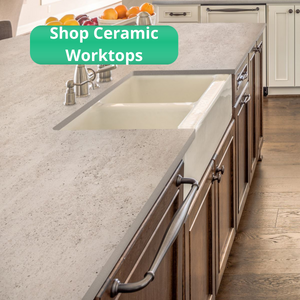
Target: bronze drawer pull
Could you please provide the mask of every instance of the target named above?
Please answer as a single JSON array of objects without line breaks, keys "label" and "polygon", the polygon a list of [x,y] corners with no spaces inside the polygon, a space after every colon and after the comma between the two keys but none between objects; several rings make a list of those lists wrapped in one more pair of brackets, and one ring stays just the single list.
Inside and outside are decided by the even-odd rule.
[{"label": "bronze drawer pull", "polygon": [[212,182],[217,181],[219,183],[220,183],[222,178],[222,174],[221,173],[217,173],[217,175],[213,174],[212,181]]},{"label": "bronze drawer pull", "polygon": [[245,12],[250,11],[248,12],[254,11],[258,11],[260,10],[259,7],[254,8],[256,9],[236,9],[232,8],[228,9],[213,9],[207,8],[206,10],[209,12]]},{"label": "bronze drawer pull", "polygon": [[150,268],[146,273],[144,278],[138,282],[132,283],[121,283],[118,279],[114,279],[111,290],[111,297],[114,297],[120,293],[130,293],[138,291],[144,288],[153,280],[154,280],[155,274],[161,262],[171,246],[177,237],[180,230],[186,220],[187,215],[190,207],[193,201],[195,195],[199,187],[198,183],[195,179],[189,178],[184,178],[178,174],[176,185],[179,186],[182,184],[190,184],[192,185],[191,189],[189,193],[174,215],[171,223],[166,231],[157,253],[154,259]]},{"label": "bronze drawer pull", "polygon": [[256,52],[254,53],[260,52],[258,53],[262,53],[262,48],[263,42],[261,42],[257,47],[253,47],[252,51]]},{"label": "bronze drawer pull", "polygon": [[221,167],[217,167],[216,169],[216,173],[221,173],[223,175],[225,171],[225,167],[223,164]]},{"label": "bronze drawer pull", "polygon": [[171,16],[185,16],[188,14],[186,12],[180,13],[174,13],[172,12],[168,14]]},{"label": "bronze drawer pull", "polygon": [[244,104],[248,104],[246,103],[250,102],[251,98],[251,96],[249,93],[248,95],[244,95],[244,99],[240,101],[242,102],[239,103]]}]

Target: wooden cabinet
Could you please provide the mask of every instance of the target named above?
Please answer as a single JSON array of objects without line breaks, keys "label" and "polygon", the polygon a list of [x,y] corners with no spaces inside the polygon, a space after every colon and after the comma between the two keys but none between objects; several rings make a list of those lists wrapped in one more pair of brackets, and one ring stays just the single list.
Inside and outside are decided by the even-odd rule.
[{"label": "wooden cabinet", "polygon": [[[117,264],[96,298],[102,300],[116,298],[111,296],[111,292],[113,280],[118,279],[122,282],[137,282],[144,278],[145,274],[148,270],[156,254],[165,233],[177,209],[183,200],[183,190],[182,186],[176,187],[176,181],[178,174],[183,175],[183,164],[181,164],[174,174],[167,186],[157,201]],[[183,289],[183,228],[177,239],[162,261],[155,275],[155,279],[145,288],[139,291],[132,293],[123,293],[118,295],[116,299],[125,300],[129,299],[132,300],[167,300],[182,299]]]},{"label": "wooden cabinet", "polygon": [[249,141],[248,139],[249,147],[249,152],[250,158],[249,162],[250,174],[250,184],[253,177],[257,162],[262,159],[261,152],[263,141],[263,101],[262,88],[263,90],[262,81],[262,70],[261,66],[262,64],[263,46],[263,42],[262,38],[260,38],[253,49],[249,54],[249,92],[251,98],[249,104]]},{"label": "wooden cabinet", "polygon": [[214,162],[212,161],[209,165],[206,172],[201,181],[199,189],[192,204],[185,226],[185,256],[186,300],[203,300],[214,299],[214,247],[215,236],[214,225],[215,221],[214,211],[215,195],[213,182]]},{"label": "wooden cabinet", "polygon": [[[265,51],[264,48],[263,38],[261,36],[260,39],[257,41],[255,55],[255,71],[254,69],[255,75],[254,82],[255,100],[254,98],[255,106],[255,135],[254,150],[256,153],[257,161],[261,161],[262,159],[261,151],[263,143],[263,87],[262,76],[263,72],[262,68],[263,62],[263,55]],[[252,169],[253,173],[256,169]]]},{"label": "wooden cabinet", "polygon": [[165,234],[169,229],[180,206],[190,202],[183,199],[183,185],[177,185],[178,174],[183,175],[183,163],[181,163],[128,246],[98,294],[96,300],[118,299],[123,300],[215,300],[222,278],[246,200],[250,185],[250,175],[254,173],[256,164],[259,159],[262,142],[262,47],[263,38],[261,37],[248,58],[244,61],[233,80],[233,117],[201,180],[197,191],[197,185],[193,185],[194,192],[193,197],[186,197],[192,201],[187,213],[187,217],[182,219],[183,225],[180,230],[177,238],[165,255],[158,268],[153,281],[139,291],[128,293],[111,294],[112,288],[116,279],[123,283],[133,283],[142,280],[149,269],[157,253]]},{"label": "wooden cabinet", "polygon": [[216,254],[215,272],[216,276],[216,291],[218,290],[226,265],[235,234],[235,165],[235,121],[232,121],[219,146],[214,157],[215,163],[215,171],[214,176],[216,200],[215,210],[216,228],[215,234]]},{"label": "wooden cabinet", "polygon": [[186,285],[186,299],[195,300],[214,299],[220,284],[235,235],[235,222],[234,220],[235,210],[235,123],[236,122],[232,121],[219,146],[200,183],[200,187],[192,205],[185,226],[185,263]]},{"label": "wooden cabinet", "polygon": [[248,142],[249,144],[249,152],[250,160],[249,158],[250,178],[250,184],[253,177],[255,168],[256,167],[258,148],[256,134],[257,136],[256,111],[256,103],[255,98],[256,94],[255,83],[255,78],[256,73],[255,68],[255,55],[256,53],[254,48],[249,54],[249,92],[251,99],[250,103],[249,104],[249,115],[250,113],[249,122],[249,138]]},{"label": "wooden cabinet", "polygon": [[250,183],[249,161],[250,159],[249,135],[250,127],[250,110],[249,91],[249,87],[248,83],[247,83],[235,106],[236,116],[236,148],[237,154],[236,158],[237,164],[237,223],[238,226],[241,216],[246,200],[249,189]]},{"label": "wooden cabinet", "polygon": [[[294,87],[295,85],[295,6],[286,4],[287,5],[269,5],[268,8],[268,87]],[[299,63],[296,67],[299,69]],[[300,42],[298,40],[296,44]]]}]

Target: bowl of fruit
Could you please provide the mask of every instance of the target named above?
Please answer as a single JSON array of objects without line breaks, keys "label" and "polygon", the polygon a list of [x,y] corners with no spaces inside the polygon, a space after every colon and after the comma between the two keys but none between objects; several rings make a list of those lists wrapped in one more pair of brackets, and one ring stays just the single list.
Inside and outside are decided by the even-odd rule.
[{"label": "bowl of fruit", "polygon": [[98,24],[101,25],[125,25],[129,23],[135,22],[137,16],[140,12],[145,11],[149,13],[151,19],[152,25],[156,25],[156,15],[154,11],[154,7],[152,4],[148,3],[144,3],[140,6],[132,6],[132,7],[128,9],[125,5],[119,5],[114,8],[109,8],[103,11],[103,13],[98,19]]},{"label": "bowl of fruit", "polygon": [[81,25],[83,26],[98,25],[98,17],[90,18],[89,18],[87,14],[82,14],[75,17],[75,15],[73,14],[68,14],[59,19],[55,17],[50,17],[46,20],[45,24],[49,26],[55,26],[64,25],[77,26]]},{"label": "bowl of fruit", "polygon": [[149,3],[144,3],[140,6],[134,6],[128,9],[125,5],[119,5],[114,8],[105,9],[100,17],[96,17],[90,18],[87,14],[83,14],[76,16],[76,18],[74,14],[68,14],[59,19],[55,17],[50,17],[46,20],[45,24],[51,26],[68,25],[72,26],[79,25],[83,26],[108,25],[125,25],[136,21],[137,16],[139,13],[144,11],[149,13],[151,19],[152,25],[156,25],[156,15],[154,11],[154,6]]}]

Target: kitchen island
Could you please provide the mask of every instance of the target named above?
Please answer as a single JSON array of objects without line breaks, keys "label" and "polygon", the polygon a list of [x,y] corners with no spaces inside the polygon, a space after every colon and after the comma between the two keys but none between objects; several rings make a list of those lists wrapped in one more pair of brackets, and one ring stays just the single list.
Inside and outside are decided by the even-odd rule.
[{"label": "kitchen island", "polygon": [[0,170],[1,220],[1,253],[0,298],[7,299],[93,299],[161,192],[193,140],[194,134],[192,130],[169,130],[55,131],[51,128],[134,70],[187,71],[202,74],[235,74],[245,59],[264,29],[264,24],[176,24],[179,37],[179,56],[176,62],[168,66],[120,66],[113,73],[113,81],[102,85],[87,98],[77,98],[77,105],[70,107],[63,106],[65,82],[73,77],[74,66],[39,66],[32,62],[29,53],[29,35],[0,41],[1,141]]}]

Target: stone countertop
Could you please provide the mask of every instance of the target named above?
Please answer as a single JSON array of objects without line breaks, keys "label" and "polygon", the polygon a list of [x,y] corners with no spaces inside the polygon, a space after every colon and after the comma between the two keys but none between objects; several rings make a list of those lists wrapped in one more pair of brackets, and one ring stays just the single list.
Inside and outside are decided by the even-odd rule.
[{"label": "stone countertop", "polygon": [[113,72],[114,81],[102,85],[87,98],[77,98],[77,105],[69,107],[63,106],[65,82],[73,76],[74,66],[44,66],[33,63],[29,54],[29,35],[0,41],[0,166],[0,189],[1,209],[0,230],[1,234],[0,287],[0,299],[15,299],[92,299],[111,270],[170,177],[194,138],[193,130],[116,130],[94,131],[54,131],[53,127],[122,78],[135,70],[191,70],[196,73],[234,73],[243,59],[263,30],[263,25],[253,24],[179,24],[174,27],[178,30],[180,43],[178,60],[170,66],[121,66]]},{"label": "stone countertop", "polygon": [[212,5],[248,5],[255,4],[253,5],[263,4],[261,5],[270,4],[284,4],[289,3],[287,4],[299,3],[299,0],[155,0],[151,2],[154,4],[191,4]]}]

